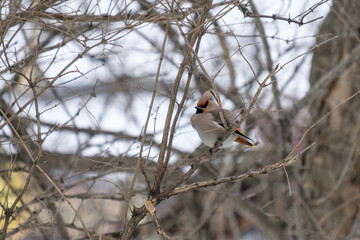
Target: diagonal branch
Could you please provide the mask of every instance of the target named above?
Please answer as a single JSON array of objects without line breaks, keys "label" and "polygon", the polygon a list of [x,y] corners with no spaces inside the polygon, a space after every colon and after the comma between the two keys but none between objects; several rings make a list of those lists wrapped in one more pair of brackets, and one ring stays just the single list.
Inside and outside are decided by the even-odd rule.
[{"label": "diagonal branch", "polygon": [[328,91],[329,87],[338,79],[339,75],[352,66],[355,62],[360,60],[360,44],[358,44],[345,58],[324,75],[311,87],[306,95],[301,99],[295,103],[291,111],[287,113],[289,119],[293,119],[300,109],[312,103],[315,99],[320,98],[325,95]]},{"label": "diagonal branch", "polygon": [[313,146],[314,146],[315,142],[306,148],[295,156],[289,156],[282,160],[274,164],[269,165],[265,167],[255,171],[249,171],[246,173],[236,176],[231,176],[223,178],[208,181],[198,182],[197,182],[179,187],[175,189],[166,197],[168,197],[172,196],[192,190],[211,186],[215,186],[221,184],[230,182],[241,181],[251,178],[257,177],[261,175],[276,171],[283,168],[284,166],[288,166],[292,164],[298,160],[299,156]]}]

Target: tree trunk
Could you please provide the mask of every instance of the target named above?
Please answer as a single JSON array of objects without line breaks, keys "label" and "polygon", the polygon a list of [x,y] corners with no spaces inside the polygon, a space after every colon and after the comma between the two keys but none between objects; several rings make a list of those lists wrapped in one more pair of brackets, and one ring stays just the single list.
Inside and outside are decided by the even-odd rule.
[{"label": "tree trunk", "polygon": [[[319,123],[309,134],[308,141],[317,143],[315,147],[305,155],[303,160],[304,168],[302,175],[302,188],[305,200],[302,210],[303,216],[303,231],[306,235],[302,239],[337,239],[347,237],[351,239],[359,238],[359,226],[360,174],[360,94],[350,99],[349,98],[360,90],[360,63],[358,55],[355,60],[339,74],[331,84],[322,86],[315,99],[310,105],[311,122],[314,123],[331,111],[330,115]],[[317,49],[314,54],[310,78],[310,88],[314,86],[320,78],[333,69],[345,58],[354,53],[354,49],[360,45],[360,1],[348,0],[334,0],[331,11],[320,29],[317,41],[321,42],[328,38],[330,33],[339,37]]]}]

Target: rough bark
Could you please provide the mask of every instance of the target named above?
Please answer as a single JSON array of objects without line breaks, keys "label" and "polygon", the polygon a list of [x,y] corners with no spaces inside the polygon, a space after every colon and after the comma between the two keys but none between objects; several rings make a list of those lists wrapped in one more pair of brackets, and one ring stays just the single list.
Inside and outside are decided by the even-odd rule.
[{"label": "rough bark", "polygon": [[[302,176],[302,189],[304,193],[305,201],[311,211],[303,214],[305,232],[309,234],[305,239],[338,239],[344,237],[354,237],[356,233],[356,220],[359,213],[358,205],[360,190],[360,177],[359,173],[360,167],[360,150],[359,146],[360,136],[360,96],[356,95],[334,111],[311,132],[307,141],[318,143],[315,147],[305,155],[303,162],[305,167]],[[360,25],[360,2],[351,0],[335,0],[333,4],[331,11],[320,29],[317,41],[321,42],[321,36],[330,33],[339,37],[335,40],[323,47],[317,49],[314,54],[310,78],[310,87],[314,86],[321,77],[328,72],[351,53],[360,43],[359,33]],[[325,86],[314,101],[309,106],[312,123],[315,122],[348,98],[360,90],[360,79],[359,56],[357,59],[337,77],[336,81],[329,86]]]}]

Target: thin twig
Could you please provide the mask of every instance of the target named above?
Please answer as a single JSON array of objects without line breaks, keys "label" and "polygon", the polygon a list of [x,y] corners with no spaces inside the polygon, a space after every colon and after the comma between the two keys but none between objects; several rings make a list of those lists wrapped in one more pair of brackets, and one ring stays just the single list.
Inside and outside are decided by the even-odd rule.
[{"label": "thin twig", "polygon": [[[244,17],[257,18],[264,18],[276,20],[285,21],[289,23],[289,24],[292,23],[296,24],[300,26],[314,22],[323,18],[323,16],[319,17],[317,17],[308,21],[304,22],[304,18],[315,10],[316,8],[325,3],[329,1],[327,0],[323,0],[310,8],[305,12],[299,15],[294,18],[288,17],[289,18],[279,16],[276,14],[271,15],[267,15],[256,13],[254,10],[254,13],[249,10],[247,6],[248,5],[236,3],[236,2],[237,1],[233,0],[234,4],[238,6],[239,10],[244,14]],[[304,15],[299,19],[301,20],[297,20],[295,19],[302,15]]]},{"label": "thin twig", "polygon": [[328,117],[335,111],[339,108],[344,104],[349,101],[353,98],[360,93],[360,91],[358,91],[352,95],[337,105],[330,111],[328,112],[322,117],[310,126],[308,128],[304,133],[299,141],[288,155],[289,156],[293,154],[293,153],[302,142],[308,133],[317,125],[322,121]]},{"label": "thin twig", "polygon": [[65,196],[59,188],[42,168],[38,165],[37,164],[38,159],[34,159],[29,149],[9,119],[6,115],[2,110],[0,107],[0,112],[15,134],[20,141],[27,154],[31,160],[33,164],[29,172],[28,179],[26,182],[25,186],[23,188],[22,193],[18,196],[18,200],[13,202],[12,209],[14,209],[16,205],[21,198],[22,196],[25,192],[30,182],[30,179],[35,168],[35,166],[52,185],[57,191],[65,202],[67,202],[72,209],[82,225],[83,228],[90,240],[92,239],[90,232],[87,230],[86,226],[78,212],[72,204]]},{"label": "thin twig", "polygon": [[[130,199],[132,195],[133,187],[134,187],[138,171],[140,168],[142,156],[143,149],[145,142],[145,138],[149,121],[151,114],[154,102],[156,96],[157,88],[159,80],[162,63],[165,50],[166,42],[168,36],[169,22],[168,22],[166,26],[166,29],[163,41],[158,67],[155,82],[153,92],[147,116],[143,133],[141,143],[141,147],[139,153],[139,155],[135,169],[134,175],[129,189],[128,192],[126,200],[126,205],[124,213],[124,229],[125,229],[127,221],[127,214],[129,207]],[[145,171],[144,173],[143,171],[144,175],[146,175]]]},{"label": "thin twig", "polygon": [[192,190],[211,186],[214,186],[225,183],[238,181],[242,181],[246,179],[257,177],[257,176],[278,170],[284,167],[284,166],[288,166],[292,164],[297,161],[299,156],[313,146],[314,146],[315,142],[307,147],[295,156],[289,156],[282,160],[274,164],[269,165],[255,171],[249,171],[246,173],[236,176],[232,176],[218,179],[200,182],[197,182],[179,187],[175,189],[170,193],[169,193],[167,197],[168,197],[182,193]]}]

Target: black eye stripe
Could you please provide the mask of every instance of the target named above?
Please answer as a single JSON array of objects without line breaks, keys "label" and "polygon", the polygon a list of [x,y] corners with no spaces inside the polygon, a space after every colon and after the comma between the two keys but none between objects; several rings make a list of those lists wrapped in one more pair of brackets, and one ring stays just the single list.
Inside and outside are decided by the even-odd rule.
[{"label": "black eye stripe", "polygon": [[206,108],[208,105],[209,101],[208,101],[202,106],[199,107]]}]

